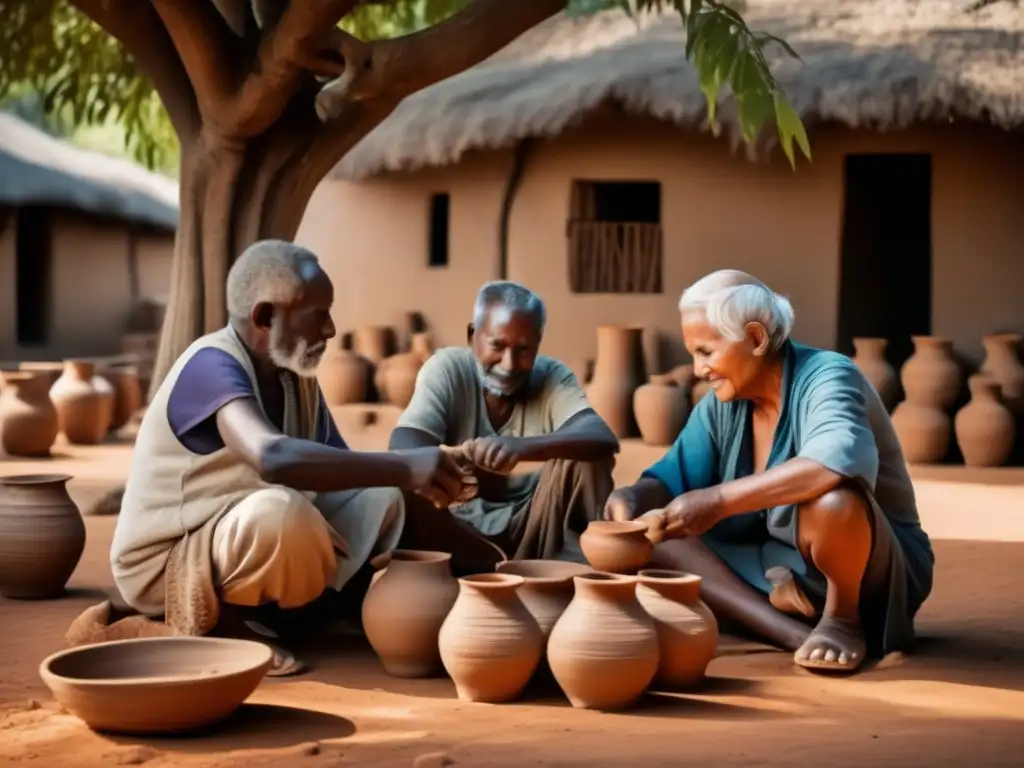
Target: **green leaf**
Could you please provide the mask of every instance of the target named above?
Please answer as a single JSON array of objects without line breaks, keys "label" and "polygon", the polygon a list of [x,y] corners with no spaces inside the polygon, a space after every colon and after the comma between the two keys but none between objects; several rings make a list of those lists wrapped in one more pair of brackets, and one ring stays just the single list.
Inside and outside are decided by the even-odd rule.
[{"label": "green leaf", "polygon": [[805,128],[795,110],[783,92],[777,90],[773,95],[776,119],[779,135],[783,150],[790,162],[791,166],[795,169],[796,165],[795,155],[793,149],[793,140],[795,139],[804,156],[811,161],[811,150]]}]

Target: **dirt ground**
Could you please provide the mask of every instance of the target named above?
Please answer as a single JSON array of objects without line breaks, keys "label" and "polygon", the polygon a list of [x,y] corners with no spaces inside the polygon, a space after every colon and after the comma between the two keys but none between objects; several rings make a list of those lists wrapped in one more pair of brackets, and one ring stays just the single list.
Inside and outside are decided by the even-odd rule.
[{"label": "dirt ground", "polygon": [[[1024,558],[1024,471],[974,473],[950,469],[915,472],[925,526],[935,534],[938,563],[934,593],[919,617],[920,647],[912,657],[887,659],[852,679],[825,678],[794,669],[789,656],[755,644],[725,639],[703,690],[690,696],[650,694],[639,708],[618,715],[573,710],[556,690],[536,690],[512,705],[459,703],[450,680],[396,680],[384,674],[363,638],[339,631],[324,632],[305,656],[315,666],[308,675],[284,680],[266,680],[233,720],[211,733],[193,738],[136,740],[97,735],[57,707],[36,673],[40,660],[61,647],[68,623],[112,585],[107,558],[114,517],[87,517],[88,547],[63,599],[45,602],[0,601],[0,764],[50,767],[142,765],[152,768],[195,766],[435,766],[623,766],[734,765],[905,766],[1021,765],[1024,734],[1024,599],[1019,585]],[[43,463],[0,460],[0,473],[65,471],[75,476],[71,492],[81,506],[126,476],[130,447],[103,446],[91,449],[62,450],[62,457]],[[620,483],[628,481],[659,451],[627,444],[617,472]],[[359,423],[350,442],[359,449],[381,447],[385,425]]]}]

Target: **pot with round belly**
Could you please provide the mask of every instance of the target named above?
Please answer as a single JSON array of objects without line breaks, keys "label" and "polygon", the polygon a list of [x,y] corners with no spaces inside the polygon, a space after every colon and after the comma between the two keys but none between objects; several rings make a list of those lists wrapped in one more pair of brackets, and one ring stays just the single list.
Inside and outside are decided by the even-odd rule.
[{"label": "pot with round belly", "polygon": [[450,570],[451,554],[443,552],[392,550],[383,568],[376,573],[362,604],[362,621],[367,638],[387,672],[393,676],[409,678],[431,676],[442,669],[438,640],[440,630],[458,595],[459,587]]},{"label": "pot with round belly", "polygon": [[888,340],[883,338],[857,337],[852,340],[855,351],[853,361],[876,390],[887,410],[892,410],[898,400],[899,390],[899,378],[895,370],[885,357],[885,352],[888,345]]},{"label": "pot with round belly", "polygon": [[985,374],[969,377],[968,383],[971,393],[971,401],[956,413],[954,425],[957,441],[963,455],[964,462],[967,466],[988,467],[1000,466],[1008,460],[1012,452],[1016,435],[1016,421],[1014,415],[1001,401],[1001,388],[997,379]]},{"label": "pot with round belly", "polygon": [[580,537],[580,547],[589,564],[597,570],[613,573],[634,574],[648,563],[653,551],[653,544],[647,536],[648,526],[640,521],[622,521],[592,520]]},{"label": "pot with round belly", "polygon": [[328,406],[336,406],[367,402],[367,392],[370,375],[370,362],[348,349],[341,349],[331,346],[325,354],[316,374]]},{"label": "pot with round belly", "polygon": [[622,709],[635,703],[653,680],[659,665],[658,637],[654,621],[639,603],[636,593],[637,578],[603,573],[575,576],[575,596],[552,630],[547,647],[548,664],[556,680],[574,707],[604,710]]},{"label": "pot with round belly", "polygon": [[52,599],[62,594],[84,551],[86,532],[80,512],[66,491],[67,475],[36,475],[0,476],[0,595],[16,599]]},{"label": "pot with round belly", "polygon": [[8,456],[35,457],[48,456],[59,431],[57,412],[49,396],[50,376],[45,372],[20,371],[3,373],[3,387],[0,391],[0,446]]},{"label": "pot with round belly", "polygon": [[906,401],[921,406],[929,406],[945,411],[952,407],[960,393],[963,377],[959,366],[952,354],[952,341],[948,338],[929,336],[913,336],[914,352],[901,368],[900,375]]},{"label": "pot with round belly", "polygon": [[666,690],[683,690],[691,688],[703,680],[708,666],[716,654],[719,632],[716,618],[700,597],[701,578],[697,575],[671,570],[645,569],[638,573],[637,599],[655,622],[659,643],[659,664],[653,685]]},{"label": "pot with round belly", "polygon": [[544,637],[537,623],[518,595],[518,590],[525,582],[522,577],[501,573],[490,573],[465,577],[459,580],[460,593],[439,634],[440,653],[445,668],[455,684],[459,699],[467,701],[497,703],[513,700],[521,694],[537,668],[543,653]]},{"label": "pot with round belly", "polygon": [[60,429],[69,443],[87,445],[97,444],[105,437],[109,424],[112,405],[110,392],[101,393],[96,388],[95,363],[78,360],[67,360],[63,373],[50,390],[50,397],[57,411]]},{"label": "pot with round belly", "polygon": [[413,395],[418,374],[423,364],[423,358],[418,353],[403,353],[385,359],[381,365],[382,392],[388,401],[401,408],[406,408],[411,401]]},{"label": "pot with round belly", "polygon": [[891,419],[900,443],[905,460],[911,464],[933,464],[941,462],[948,454],[952,432],[952,420],[945,412],[938,408],[905,400],[894,409]]},{"label": "pot with round belly", "polygon": [[519,596],[538,624],[546,642],[552,628],[573,598],[575,576],[594,572],[590,566],[564,561],[535,559],[505,561],[496,565],[497,572],[523,577],[524,583],[518,590]]},{"label": "pot with round belly", "polygon": [[1024,366],[1018,354],[1021,338],[1020,334],[1012,333],[989,334],[982,339],[986,353],[980,372],[990,375],[1000,386],[1002,399],[1006,407],[1015,414],[1024,415]]},{"label": "pot with round belly", "polygon": [[679,386],[673,375],[650,375],[648,383],[638,387],[633,396],[634,412],[642,440],[649,445],[665,446],[672,444],[684,426],[689,409],[689,405],[686,388]]}]

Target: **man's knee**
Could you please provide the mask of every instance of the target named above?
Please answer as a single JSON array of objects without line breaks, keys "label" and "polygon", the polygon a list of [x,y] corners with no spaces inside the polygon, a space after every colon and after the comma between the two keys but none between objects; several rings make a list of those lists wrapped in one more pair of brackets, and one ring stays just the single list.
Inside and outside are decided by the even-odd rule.
[{"label": "man's knee", "polygon": [[324,518],[311,502],[300,492],[288,488],[276,487],[256,491],[241,502],[226,516],[232,526],[237,526],[236,533],[248,538],[275,538],[285,543],[295,541],[296,543],[322,539],[329,540]]},{"label": "man's knee", "polygon": [[400,531],[404,527],[406,507],[405,496],[400,489],[393,487],[367,488],[359,493],[367,504],[383,510],[383,514],[380,533],[382,537],[396,530]]}]

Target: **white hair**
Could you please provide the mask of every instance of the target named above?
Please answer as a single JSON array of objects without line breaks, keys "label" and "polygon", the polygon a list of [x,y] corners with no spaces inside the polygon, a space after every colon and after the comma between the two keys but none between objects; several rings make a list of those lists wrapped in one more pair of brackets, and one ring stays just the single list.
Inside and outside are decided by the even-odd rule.
[{"label": "white hair", "polygon": [[679,302],[680,311],[700,309],[705,312],[709,325],[724,337],[734,341],[740,341],[745,337],[747,324],[754,322],[761,324],[767,331],[772,349],[777,350],[790,336],[794,323],[794,311],[788,299],[776,293],[755,277],[738,270],[720,270],[704,276],[684,291]]},{"label": "white hair", "polygon": [[546,308],[542,299],[532,291],[519,283],[508,281],[491,281],[482,286],[477,295],[474,307],[473,322],[475,328],[480,328],[489,309],[495,306],[502,306],[512,311],[528,313],[534,318],[538,331],[543,333],[546,325]]},{"label": "white hair", "polygon": [[292,243],[280,240],[262,240],[251,245],[242,253],[232,266],[227,277],[226,296],[228,315],[232,322],[242,324],[247,323],[254,307],[261,303],[288,303],[295,300],[306,282],[301,272],[302,265],[309,262],[320,263],[313,252]]}]

